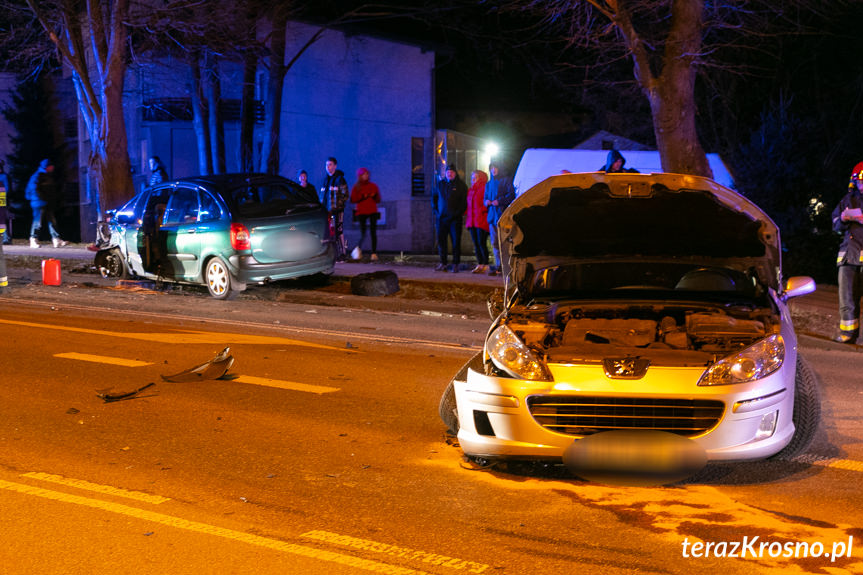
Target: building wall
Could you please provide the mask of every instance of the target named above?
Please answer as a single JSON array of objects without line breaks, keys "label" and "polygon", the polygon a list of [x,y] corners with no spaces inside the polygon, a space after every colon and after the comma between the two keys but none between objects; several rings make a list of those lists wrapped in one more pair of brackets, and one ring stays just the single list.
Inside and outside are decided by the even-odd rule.
[{"label": "building wall", "polygon": [[[425,251],[433,248],[434,242],[431,232],[429,190],[432,184],[433,110],[433,76],[434,54],[417,47],[364,36],[350,36],[338,31],[328,31],[297,60],[286,76],[283,100],[281,143],[281,173],[294,179],[299,169],[307,170],[311,183],[321,188],[326,157],[335,156],[351,187],[355,181],[357,168],[366,167],[381,191],[385,219],[378,231],[378,246],[381,251]],[[424,194],[412,194],[412,138],[424,138],[427,152]],[[317,31],[317,27],[293,22],[287,32],[287,61]],[[359,236],[358,225],[348,220],[345,233],[351,246]],[[428,218],[428,227],[416,226]]]},{"label": "building wall", "polygon": [[[336,157],[350,187],[355,183],[357,168],[367,167],[381,191],[384,216],[378,227],[378,250],[383,251],[428,251],[434,247],[428,194],[433,181],[432,149],[434,140],[433,53],[412,45],[328,30],[296,62],[286,75],[281,116],[280,174],[295,180],[300,169],[307,170],[311,184],[320,189],[327,157]],[[199,173],[195,135],[191,121],[145,121],[142,106],[159,98],[189,98],[192,79],[183,61],[162,60],[141,64],[131,74],[126,86],[132,100],[136,100],[138,110],[128,125],[130,153],[137,189],[145,185],[148,174],[146,163],[148,155],[159,155],[173,179]],[[319,28],[306,24],[290,23],[287,32],[286,62],[290,60]],[[222,98],[240,98],[242,71],[239,64],[222,63]],[[412,190],[412,144],[415,137],[424,139],[426,156],[422,190]],[[239,170],[239,122],[225,122],[227,171]],[[346,234],[351,248],[359,238],[359,226],[347,217]],[[264,137],[262,124],[256,125],[256,162],[260,166],[260,151]],[[259,68],[257,99],[264,98],[266,78]]]}]

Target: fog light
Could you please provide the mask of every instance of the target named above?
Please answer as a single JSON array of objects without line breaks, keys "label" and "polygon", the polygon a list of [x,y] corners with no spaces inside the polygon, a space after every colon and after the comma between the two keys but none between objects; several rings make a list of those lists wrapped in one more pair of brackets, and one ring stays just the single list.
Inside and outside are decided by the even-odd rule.
[{"label": "fog light", "polygon": [[778,417],[778,411],[774,411],[767,414],[763,415],[758,427],[755,438],[756,440],[760,440],[768,438],[772,436],[775,430]]}]

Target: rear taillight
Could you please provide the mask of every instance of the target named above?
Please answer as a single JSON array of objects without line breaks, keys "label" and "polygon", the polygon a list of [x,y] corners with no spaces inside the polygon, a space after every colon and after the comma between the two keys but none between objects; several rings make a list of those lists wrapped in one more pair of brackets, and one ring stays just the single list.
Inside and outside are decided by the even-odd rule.
[{"label": "rear taillight", "polygon": [[245,225],[237,223],[231,223],[230,235],[231,243],[233,249],[238,251],[243,250],[251,250],[250,238],[250,234],[248,229]]}]

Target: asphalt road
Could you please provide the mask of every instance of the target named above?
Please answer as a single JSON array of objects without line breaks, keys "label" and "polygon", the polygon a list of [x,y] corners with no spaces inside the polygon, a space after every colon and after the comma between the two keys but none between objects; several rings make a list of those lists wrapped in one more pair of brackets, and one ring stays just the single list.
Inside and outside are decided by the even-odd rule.
[{"label": "asphalt road", "polygon": [[[856,350],[805,340],[803,351],[823,379],[825,419],[811,454],[798,461],[714,466],[684,483],[658,488],[611,487],[586,483],[545,468],[477,468],[464,461],[437,418],[438,398],[448,379],[480,345],[488,322],[478,306],[460,306],[463,313],[417,309],[401,312],[272,301],[215,302],[202,295],[72,286],[52,289],[35,286],[0,299],[0,322],[4,339],[0,395],[0,508],[5,528],[0,553],[1,573],[508,573],[863,573],[863,497],[858,493],[863,465],[863,430],[859,416],[863,393],[858,384],[863,358]],[[172,383],[161,378],[203,362],[228,345],[235,359],[226,379]],[[155,382],[134,399],[105,403],[97,395],[98,390],[128,391]],[[818,557],[786,557],[782,544],[808,544]],[[710,557],[694,543],[713,543]]]}]

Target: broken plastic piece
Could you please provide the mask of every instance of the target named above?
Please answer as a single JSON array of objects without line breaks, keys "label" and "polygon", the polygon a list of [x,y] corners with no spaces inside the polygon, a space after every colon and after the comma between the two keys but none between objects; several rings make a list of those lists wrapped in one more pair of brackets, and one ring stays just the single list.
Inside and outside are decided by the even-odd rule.
[{"label": "broken plastic piece", "polygon": [[97,396],[104,400],[106,403],[116,401],[133,398],[142,391],[156,384],[151,382],[135,390],[128,392],[112,394],[107,392],[108,391],[97,392]]},{"label": "broken plastic piece", "polygon": [[179,383],[222,378],[232,365],[234,360],[230,353],[230,347],[226,347],[212,359],[204,363],[173,375],[162,375],[162,379],[166,381]]}]

